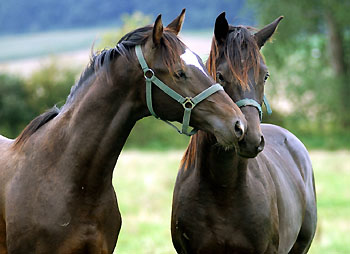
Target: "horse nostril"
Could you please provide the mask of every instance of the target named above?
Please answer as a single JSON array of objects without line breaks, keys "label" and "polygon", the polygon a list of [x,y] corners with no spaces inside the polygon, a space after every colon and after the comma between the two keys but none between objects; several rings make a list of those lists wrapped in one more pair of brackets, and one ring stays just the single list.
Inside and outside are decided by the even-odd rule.
[{"label": "horse nostril", "polygon": [[257,151],[258,153],[262,151],[263,151],[265,143],[264,138],[264,136],[261,136],[261,140],[259,146],[257,147]]},{"label": "horse nostril", "polygon": [[236,121],[234,129],[236,137],[237,137],[240,142],[243,139],[244,135],[244,128],[242,123],[240,122],[242,121],[237,120],[239,121]]}]

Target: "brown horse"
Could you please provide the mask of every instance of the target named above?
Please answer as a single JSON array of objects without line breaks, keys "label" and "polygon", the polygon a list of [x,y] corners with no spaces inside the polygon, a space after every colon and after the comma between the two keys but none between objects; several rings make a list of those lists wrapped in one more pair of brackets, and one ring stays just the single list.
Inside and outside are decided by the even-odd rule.
[{"label": "brown horse", "polygon": [[[202,101],[193,110],[189,123],[194,127],[214,133],[224,146],[237,144],[244,134],[246,123],[243,115],[228,95],[217,86],[210,90],[214,81],[206,71],[200,60],[178,39],[177,35],[181,28],[184,17],[184,11],[164,29],[159,14],[153,26],[147,26],[136,30],[124,36],[115,48],[105,50],[94,56],[78,82],[73,88],[64,106],[60,109],[55,108],[35,118],[14,141],[0,136],[0,254],[39,253],[66,254],[75,253],[112,253],[116,244],[121,225],[121,218],[115,193],[112,184],[112,174],[119,154],[130,132],[138,119],[151,115],[147,106],[145,80],[154,82],[161,80],[166,84],[165,88],[154,87],[152,94],[152,110],[163,119],[181,122],[184,108],[191,109],[192,97],[186,99],[183,106],[173,99],[176,94],[194,96],[205,90],[206,96],[200,98]],[[165,89],[173,98],[171,98],[160,89]]]},{"label": "brown horse", "polygon": [[317,216],[316,211],[316,200],[312,165],[307,151],[304,146],[293,134],[278,126],[267,124],[260,125],[260,113],[264,95],[264,84],[268,76],[267,68],[259,51],[263,44],[272,36],[282,16],[253,35],[247,27],[240,26],[236,27],[228,25],[224,12],[216,20],[213,42],[207,65],[211,74],[215,76],[235,102],[244,101],[241,109],[247,120],[247,132],[238,149],[226,150],[217,145],[217,141],[213,135],[202,131],[193,136],[185,154],[178,174],[174,191],[171,229],[173,243],[178,253],[288,253],[307,253],[315,233]]}]

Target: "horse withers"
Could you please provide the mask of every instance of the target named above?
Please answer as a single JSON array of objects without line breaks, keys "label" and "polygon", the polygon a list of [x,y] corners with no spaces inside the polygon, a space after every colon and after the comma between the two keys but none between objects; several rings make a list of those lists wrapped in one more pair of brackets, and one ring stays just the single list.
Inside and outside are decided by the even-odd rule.
[{"label": "horse withers", "polygon": [[312,165],[307,151],[302,143],[290,132],[276,125],[260,124],[262,113],[261,107],[264,100],[264,86],[269,74],[267,68],[259,51],[266,41],[271,37],[282,17],[279,18],[254,34],[246,27],[229,25],[223,12],[216,20],[211,52],[207,64],[210,73],[224,86],[225,90],[237,104],[239,104],[248,124],[246,134],[240,142],[238,148],[226,149],[218,145],[216,139],[212,134],[201,131],[192,137],[189,145],[183,157],[176,181],[173,198],[171,229],[173,244],[178,253],[282,253],[307,253],[315,233],[317,217],[315,188]]},{"label": "horse withers", "polygon": [[184,11],[164,29],[160,14],[153,25],[140,28],[125,35],[115,48],[105,50],[94,56],[78,82],[72,89],[62,109],[54,108],[34,119],[14,141],[0,136],[0,254],[41,253],[46,254],[113,253],[121,226],[121,219],[116,196],[112,184],[112,176],[117,159],[124,144],[136,121],[153,113],[162,119],[176,121],[184,123],[183,132],[188,133],[187,129],[188,125],[214,133],[223,146],[237,145],[242,138],[246,129],[246,122],[241,112],[219,85],[213,85],[214,81],[207,72],[199,58],[182,43],[177,36],[181,28],[184,17]]}]

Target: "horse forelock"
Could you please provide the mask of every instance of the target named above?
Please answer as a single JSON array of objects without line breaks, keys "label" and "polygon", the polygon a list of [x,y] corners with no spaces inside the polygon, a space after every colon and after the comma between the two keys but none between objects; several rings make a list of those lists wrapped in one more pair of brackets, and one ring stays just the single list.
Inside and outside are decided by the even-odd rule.
[{"label": "horse forelock", "polygon": [[[178,38],[174,31],[168,28],[165,28],[160,43],[161,44],[156,46],[159,47],[161,51],[162,59],[163,64],[165,65],[169,72],[174,72],[175,65],[181,61],[180,52],[184,51],[185,47],[184,43]],[[121,55],[126,56],[130,61],[135,60],[134,56],[131,49],[137,45],[142,45],[152,36],[153,28],[152,26],[148,26],[141,28],[137,29],[134,31],[127,34],[121,38],[116,47],[118,51]]]},{"label": "horse forelock", "polygon": [[233,75],[239,82],[242,87],[246,89],[249,88],[248,83],[248,72],[252,67],[254,71],[254,77],[256,81],[259,75],[259,65],[261,57],[260,51],[258,46],[253,36],[250,31],[254,29],[250,27],[238,26],[230,26],[228,35],[223,45],[219,46],[215,38],[213,36],[211,49],[208,60],[207,65],[208,70],[211,75],[216,79],[216,68],[217,64],[220,59],[224,58],[228,65]]}]

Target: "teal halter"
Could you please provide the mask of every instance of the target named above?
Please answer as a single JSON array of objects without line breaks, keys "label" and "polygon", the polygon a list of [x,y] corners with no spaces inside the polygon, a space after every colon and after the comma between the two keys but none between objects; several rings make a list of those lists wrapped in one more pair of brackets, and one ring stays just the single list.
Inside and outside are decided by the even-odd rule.
[{"label": "teal halter", "polygon": [[[240,108],[246,106],[251,106],[256,107],[258,111],[259,111],[260,121],[262,121],[263,112],[262,111],[261,105],[256,101],[252,99],[245,98],[245,99],[240,100],[236,102],[236,105]],[[270,106],[265,95],[264,95],[263,99],[263,103],[265,104],[268,116],[269,115],[273,114]]]},{"label": "teal halter", "polygon": [[[194,97],[184,97],[179,94],[173,90],[156,77],[153,70],[149,68],[143,56],[142,52],[141,45],[135,46],[136,55],[143,71],[146,82],[146,100],[148,109],[152,115],[158,119],[162,120],[168,124],[176,129],[180,134],[184,134],[188,136],[195,134],[198,130],[192,129],[189,133],[188,130],[191,113],[192,109],[199,103],[217,91],[224,90],[220,84],[214,84]],[[180,130],[174,125],[166,120],[160,119],[154,111],[152,104],[152,83],[153,83],[164,92],[172,98],[181,104],[184,108],[184,114],[183,118],[182,129]]]}]

